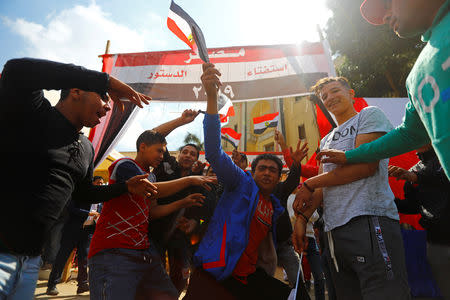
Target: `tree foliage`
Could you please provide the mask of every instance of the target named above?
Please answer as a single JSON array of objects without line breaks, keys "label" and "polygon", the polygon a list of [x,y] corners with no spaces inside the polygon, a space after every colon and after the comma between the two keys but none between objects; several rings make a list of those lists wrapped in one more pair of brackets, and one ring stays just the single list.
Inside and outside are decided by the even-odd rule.
[{"label": "tree foliage", "polygon": [[191,143],[197,145],[200,150],[203,151],[204,149],[204,144],[198,136],[192,133],[190,133],[188,132],[185,137],[184,139],[184,143],[186,144]]},{"label": "tree foliage", "polygon": [[406,97],[405,81],[416,59],[424,45],[419,37],[411,39],[399,39],[387,25],[381,26],[373,26],[363,19],[359,10],[362,0],[327,0],[327,6],[332,10],[333,15],[328,22],[325,30],[335,61],[336,70],[339,76],[347,77],[358,95],[364,97]]}]

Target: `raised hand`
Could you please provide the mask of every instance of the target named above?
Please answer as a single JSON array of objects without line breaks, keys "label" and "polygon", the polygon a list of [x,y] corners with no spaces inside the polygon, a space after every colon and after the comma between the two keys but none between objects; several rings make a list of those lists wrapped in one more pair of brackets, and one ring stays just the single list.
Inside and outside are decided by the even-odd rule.
[{"label": "raised hand", "polygon": [[113,102],[117,105],[121,111],[123,111],[124,105],[121,99],[127,99],[141,108],[144,108],[142,103],[146,104],[150,104],[151,97],[143,94],[136,91],[128,85],[110,75],[109,80],[109,86],[108,93]]},{"label": "raised hand", "polygon": [[193,121],[198,116],[199,112],[200,111],[189,109],[185,109],[180,117],[180,118],[184,124],[187,124]]},{"label": "raised hand", "polygon": [[184,232],[185,234],[189,234],[193,232],[193,231],[197,225],[197,221],[193,219],[188,219],[184,217],[181,217],[177,222],[177,228]]},{"label": "raised hand", "polygon": [[347,160],[346,159],[345,152],[344,152],[340,150],[328,149],[324,149],[326,150],[321,150],[317,155],[316,159],[322,162],[323,163],[346,164]]},{"label": "raised hand", "polygon": [[293,151],[292,147],[288,148],[290,149],[290,154],[293,161],[296,165],[300,165],[302,160],[307,156],[309,148],[308,149],[308,144],[306,141],[302,146],[301,144],[301,140],[299,140],[297,144],[297,147],[295,151]]},{"label": "raised hand", "polygon": [[130,193],[143,197],[150,198],[155,198],[158,192],[157,187],[153,184],[147,179],[148,175],[149,174],[144,174],[142,175],[138,175],[133,177],[126,181],[127,188]]},{"label": "raised hand", "polygon": [[[208,63],[204,63],[202,66],[203,70],[203,74],[201,76],[201,80],[208,98],[211,99],[215,99],[215,100],[217,104],[217,98],[219,88],[222,84],[219,78],[220,75],[221,77],[221,73],[215,68],[214,64]],[[216,114],[217,112],[217,105],[216,103],[215,105],[215,112],[210,112]]]},{"label": "raised hand", "polygon": [[275,133],[274,136],[275,142],[277,142],[280,146],[282,150],[286,149],[287,148],[287,144],[286,144],[284,136],[281,133],[278,129],[275,129]]}]

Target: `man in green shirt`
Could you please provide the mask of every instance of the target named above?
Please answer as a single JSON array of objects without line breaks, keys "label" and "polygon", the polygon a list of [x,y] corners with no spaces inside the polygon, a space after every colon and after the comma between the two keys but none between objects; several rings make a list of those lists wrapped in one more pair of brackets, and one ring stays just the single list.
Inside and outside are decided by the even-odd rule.
[{"label": "man in green shirt", "polygon": [[317,157],[323,161],[339,164],[369,162],[395,156],[411,151],[431,142],[445,172],[450,179],[450,35],[450,0],[416,0],[412,1],[400,0],[365,0],[361,7],[361,13],[368,22],[375,25],[388,24],[399,37],[411,37],[422,34],[422,40],[427,43],[418,58],[406,81],[406,87],[410,101],[407,105],[403,123],[379,139],[350,151],[324,150]]}]

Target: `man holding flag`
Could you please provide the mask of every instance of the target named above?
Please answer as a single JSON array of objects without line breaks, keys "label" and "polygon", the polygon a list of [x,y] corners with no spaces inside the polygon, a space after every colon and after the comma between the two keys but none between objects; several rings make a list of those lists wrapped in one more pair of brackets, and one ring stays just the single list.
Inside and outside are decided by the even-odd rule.
[{"label": "man holding flag", "polygon": [[[275,239],[273,235],[276,231],[276,221],[284,210],[279,201],[273,194],[281,176],[282,162],[278,157],[270,154],[259,155],[252,163],[252,170],[251,174],[244,171],[233,163],[230,157],[222,150],[220,142],[220,124],[217,107],[218,88],[221,84],[219,79],[220,73],[213,64],[203,64],[202,82],[207,94],[207,108],[204,121],[205,147],[205,155],[215,172],[219,180],[224,186],[224,192],[218,203],[205,235],[202,240],[197,251],[194,256],[194,263],[197,268],[194,272],[185,299],[211,299],[206,286],[194,282],[193,278],[198,278],[197,273],[206,273],[205,277],[213,277],[223,287],[237,299],[287,299],[291,292],[290,287],[271,276],[271,268],[276,266]],[[310,299],[306,291],[302,285],[296,299]]]}]

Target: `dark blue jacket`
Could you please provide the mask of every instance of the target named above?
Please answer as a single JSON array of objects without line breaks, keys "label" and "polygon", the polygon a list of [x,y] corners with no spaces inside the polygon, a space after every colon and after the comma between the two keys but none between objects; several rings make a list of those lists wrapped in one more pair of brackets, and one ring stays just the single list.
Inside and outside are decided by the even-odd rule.
[{"label": "dark blue jacket", "polygon": [[[224,191],[218,203],[207,230],[199,246],[198,250],[194,255],[194,262],[196,266],[200,266],[211,274],[218,280],[222,280],[231,275],[237,263],[248,244],[250,224],[259,200],[259,189],[250,173],[245,172],[233,163],[231,159],[221,148],[220,123],[218,115],[205,114],[204,123],[205,150],[206,158],[211,165],[219,180],[224,186]],[[272,222],[272,229],[274,244],[276,240],[275,233],[276,220],[283,213],[284,209],[277,198],[271,194],[271,200],[274,210]]]}]

